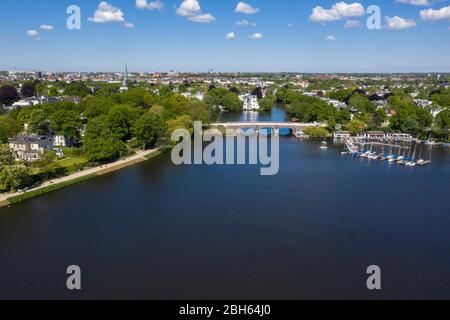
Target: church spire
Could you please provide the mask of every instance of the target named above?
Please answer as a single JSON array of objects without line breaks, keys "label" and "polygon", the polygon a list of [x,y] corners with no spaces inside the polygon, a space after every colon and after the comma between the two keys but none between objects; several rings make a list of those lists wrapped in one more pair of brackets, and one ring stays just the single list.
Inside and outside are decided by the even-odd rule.
[{"label": "church spire", "polygon": [[127,87],[128,79],[128,71],[127,62],[125,62],[125,69],[124,74],[123,85],[122,83],[123,87]]},{"label": "church spire", "polygon": [[123,92],[128,90],[128,71],[127,62],[125,62],[125,67],[123,80],[122,85],[120,89],[120,92]]}]

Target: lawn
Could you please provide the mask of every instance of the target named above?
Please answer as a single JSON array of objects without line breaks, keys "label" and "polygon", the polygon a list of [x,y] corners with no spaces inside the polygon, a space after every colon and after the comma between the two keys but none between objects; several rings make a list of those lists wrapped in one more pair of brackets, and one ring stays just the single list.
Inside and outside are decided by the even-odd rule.
[{"label": "lawn", "polygon": [[87,158],[81,157],[68,157],[61,160],[59,160],[55,161],[48,166],[47,165],[47,169],[64,168],[65,168],[70,172],[74,172],[85,166],[88,162]]}]

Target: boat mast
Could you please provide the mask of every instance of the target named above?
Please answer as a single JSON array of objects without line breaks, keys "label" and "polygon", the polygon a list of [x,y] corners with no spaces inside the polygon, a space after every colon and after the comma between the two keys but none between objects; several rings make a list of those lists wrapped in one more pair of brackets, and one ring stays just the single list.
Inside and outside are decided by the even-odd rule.
[{"label": "boat mast", "polygon": [[416,154],[417,144],[415,144],[414,152],[411,160],[412,161],[414,162],[415,156]]}]

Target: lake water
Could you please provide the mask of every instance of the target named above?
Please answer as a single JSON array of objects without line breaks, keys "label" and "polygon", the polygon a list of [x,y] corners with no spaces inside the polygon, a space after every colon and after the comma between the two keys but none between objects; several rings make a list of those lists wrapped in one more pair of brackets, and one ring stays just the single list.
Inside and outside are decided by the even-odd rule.
[{"label": "lake water", "polygon": [[[275,176],[263,177],[256,166],[173,166],[169,155],[7,208],[0,208],[0,298],[130,298],[153,299],[251,299],[362,298],[450,298],[450,212],[449,208],[450,160],[448,151],[434,150],[432,165],[421,168],[402,167],[379,161],[372,161],[341,156],[342,146],[330,144],[327,151],[319,149],[320,141],[300,141],[291,137],[281,137],[280,142],[280,173]],[[82,270],[82,292],[69,292],[66,288],[66,267],[78,264]],[[382,291],[371,292],[366,289],[366,270],[369,265],[380,265],[382,272]],[[223,115],[222,120],[246,119],[277,121],[285,119],[283,111],[277,108],[271,114],[249,115]]]}]

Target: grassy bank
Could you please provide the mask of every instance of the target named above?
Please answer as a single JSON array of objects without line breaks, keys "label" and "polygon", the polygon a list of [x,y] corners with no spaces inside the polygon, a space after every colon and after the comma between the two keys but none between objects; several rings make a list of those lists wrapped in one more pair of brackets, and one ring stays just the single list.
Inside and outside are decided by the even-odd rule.
[{"label": "grassy bank", "polygon": [[0,207],[2,207],[18,203],[55,191],[80,183],[90,180],[90,179],[104,175],[144,161],[157,158],[163,154],[170,151],[170,147],[161,147],[161,148],[151,153],[146,155],[141,158],[125,163],[119,164],[113,167],[103,169],[91,174],[65,181],[46,186],[35,190],[28,191],[22,194],[16,195],[11,197],[6,200],[0,201]]},{"label": "grassy bank", "polygon": [[8,204],[14,204],[22,202],[38,196],[39,196],[55,191],[59,190],[63,188],[83,182],[91,179],[97,176],[97,174],[91,174],[82,177],[48,186],[32,191],[30,191],[20,195],[12,197],[7,200]]},{"label": "grassy bank", "polygon": [[0,207],[15,204],[58,190],[77,184],[84,182],[96,177],[120,170],[126,167],[145,161],[149,160],[154,159],[170,151],[170,148],[166,147],[161,147],[161,148],[141,158],[125,163],[112,167],[103,169],[91,174],[76,178],[66,181],[50,185],[34,190],[29,191],[19,195],[13,196],[5,200],[0,202]]},{"label": "grassy bank", "polygon": [[147,160],[149,160],[157,158],[166,153],[171,151],[171,148],[169,147],[162,147],[160,148],[154,152],[145,156],[144,158]]}]

